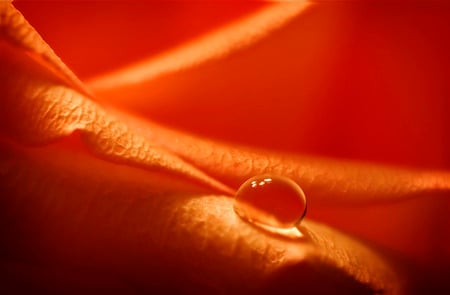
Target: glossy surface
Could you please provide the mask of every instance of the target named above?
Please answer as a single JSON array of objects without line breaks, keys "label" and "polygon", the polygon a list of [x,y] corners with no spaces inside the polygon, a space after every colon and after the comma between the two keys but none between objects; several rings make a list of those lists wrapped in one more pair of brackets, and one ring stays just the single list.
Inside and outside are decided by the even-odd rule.
[{"label": "glossy surface", "polygon": [[260,175],[251,178],[242,184],[237,192],[234,207],[235,212],[242,218],[249,222],[268,227],[283,229],[288,229],[293,228],[298,225],[303,218],[306,212],[306,198],[301,188],[292,180],[286,177],[270,175]]}]

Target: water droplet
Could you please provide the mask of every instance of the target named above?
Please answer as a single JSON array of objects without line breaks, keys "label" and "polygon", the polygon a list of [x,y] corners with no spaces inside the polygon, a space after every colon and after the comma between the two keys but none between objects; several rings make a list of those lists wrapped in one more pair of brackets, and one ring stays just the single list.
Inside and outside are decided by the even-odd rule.
[{"label": "water droplet", "polygon": [[287,177],[272,175],[259,175],[249,179],[241,185],[236,194],[234,206],[234,210],[240,217],[249,222],[272,232],[284,235],[297,237],[302,235],[297,228],[306,213],[306,197],[302,190],[294,181]]}]

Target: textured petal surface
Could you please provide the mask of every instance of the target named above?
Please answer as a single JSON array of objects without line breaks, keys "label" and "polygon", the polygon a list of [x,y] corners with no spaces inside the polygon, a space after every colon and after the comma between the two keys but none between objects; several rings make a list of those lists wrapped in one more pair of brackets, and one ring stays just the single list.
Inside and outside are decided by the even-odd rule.
[{"label": "textured petal surface", "polygon": [[[189,194],[174,188],[174,183],[166,178],[138,169],[102,161],[83,152],[63,149],[58,144],[39,148],[23,148],[3,144],[1,185],[4,193],[1,199],[2,219],[2,236],[8,236],[2,252],[8,259],[27,266],[69,269],[77,279],[64,287],[69,288],[79,282],[89,285],[86,276],[104,276],[134,290],[174,289],[178,291],[193,288],[199,292],[220,292],[233,293],[297,291],[297,286],[301,285],[302,289],[323,292],[339,288],[343,294],[353,293],[362,294],[383,290],[392,295],[404,290],[401,272],[380,254],[361,243],[335,230],[308,220],[301,229],[305,236],[298,240],[280,239],[258,230],[240,219],[232,210],[232,200],[221,195]],[[51,285],[47,286],[43,283],[35,282],[35,288],[55,288]],[[8,275],[14,279],[9,282],[17,282],[13,272]]]},{"label": "textured petal surface", "polygon": [[[326,294],[341,289],[342,294],[405,293],[415,283],[408,264],[400,263],[401,256],[423,263],[433,271],[448,265],[450,240],[445,231],[449,222],[442,209],[448,207],[449,175],[447,171],[400,168],[353,161],[301,156],[284,142],[271,132],[262,134],[291,153],[241,146],[193,136],[129,114],[138,108],[140,115],[151,116],[153,111],[174,105],[189,106],[189,100],[153,95],[151,88],[166,79],[187,97],[191,97],[192,108],[186,108],[179,120],[205,126],[215,112],[205,103],[210,96],[195,91],[176,77],[185,74],[201,81],[210,75],[202,69],[201,62],[222,72],[221,78],[231,77],[223,67],[235,58],[240,65],[247,59],[251,62],[235,77],[240,81],[247,70],[260,63],[258,48],[269,46],[261,52],[274,54],[267,40],[283,45],[300,21],[299,10],[283,15],[280,19],[245,46],[231,47],[232,51],[202,60],[188,59],[184,71],[165,71],[163,77],[150,76],[133,85],[121,78],[125,83],[119,87],[96,88],[97,103],[72,80],[70,71],[48,56],[54,55],[39,37],[25,46],[9,33],[8,16],[13,15],[32,37],[37,35],[10,4],[3,4],[0,52],[0,81],[3,107],[0,111],[1,132],[0,171],[1,200],[2,273],[8,282],[3,288],[50,291],[112,291],[132,293],[159,289],[197,293],[296,293],[300,290]],[[301,227],[303,237],[297,240],[286,240],[259,230],[238,218],[233,211],[231,194],[246,177],[269,172],[290,176],[304,188],[310,200],[312,217],[318,221],[306,220]],[[245,107],[253,104],[254,100],[241,100],[228,89],[248,89],[252,84],[237,84],[222,87],[214,102],[230,101],[250,117]],[[431,134],[429,143],[439,154],[426,159],[431,167],[446,167],[437,164],[445,155],[440,140],[445,126]],[[292,10],[278,5],[271,5],[232,24],[244,30],[256,24],[247,21],[260,14]],[[339,227],[394,250],[396,258],[358,239],[340,232]],[[228,130],[213,125],[202,133],[227,140]],[[181,47],[162,57],[169,61],[172,53],[182,62],[186,51]],[[252,95],[267,104],[271,90]],[[289,127],[280,115],[273,118],[274,125]],[[126,76],[147,69],[145,67],[125,69]],[[327,10],[328,16],[341,16],[342,10]],[[195,52],[199,47],[195,41],[185,45]],[[237,140],[242,143],[259,144],[257,135],[248,142]],[[255,53],[240,60],[239,54],[251,51]],[[446,121],[438,116],[428,126]],[[169,118],[163,113],[157,120],[164,122]],[[410,155],[402,160],[415,165]],[[202,44],[213,34],[196,40]],[[145,65],[153,67],[160,57]],[[202,89],[211,90],[218,85],[208,85]],[[117,75],[100,78],[113,81]],[[232,109],[222,108],[223,116]],[[372,130],[385,130],[382,124]],[[193,111],[200,106],[204,107],[200,113]],[[315,18],[312,10],[308,10],[309,17]],[[218,37],[230,27],[218,31]],[[263,33],[271,31],[275,39]],[[444,72],[435,71],[433,75],[437,77]],[[419,285],[429,279],[422,276]],[[300,101],[285,99],[295,105]],[[286,36],[276,39],[277,32]],[[439,87],[436,95],[445,92]]]},{"label": "textured petal surface", "polygon": [[[151,170],[163,171],[169,171],[181,177],[187,177],[225,192],[230,190],[205,174],[168,152],[160,150],[138,135],[129,130],[127,126],[108,115],[97,105],[84,97],[74,89],[65,85],[61,75],[56,74],[45,65],[41,65],[40,60],[15,45],[7,34],[0,45],[2,66],[1,74],[2,98],[4,106],[1,111],[2,131],[21,143],[28,144],[45,144],[78,131],[83,142],[94,152],[101,156],[113,161],[125,163],[133,163]],[[29,27],[25,22],[17,25]],[[37,39],[36,44],[40,45],[41,39]],[[5,11],[14,10],[11,6]],[[30,34],[35,34],[33,30],[29,29]]]}]

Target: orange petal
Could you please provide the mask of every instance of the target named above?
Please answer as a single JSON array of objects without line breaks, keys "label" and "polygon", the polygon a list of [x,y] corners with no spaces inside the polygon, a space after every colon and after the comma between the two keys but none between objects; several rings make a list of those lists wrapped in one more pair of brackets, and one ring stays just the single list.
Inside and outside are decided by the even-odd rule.
[{"label": "orange petal", "polygon": [[161,52],[188,41],[234,20],[258,10],[268,5],[267,3],[251,1],[237,5],[226,2],[191,2],[136,1],[130,2],[114,1],[107,4],[93,1],[62,1],[51,3],[43,1],[17,1],[13,3],[43,36],[44,38],[61,57],[82,79],[106,72]]},{"label": "orange petal", "polygon": [[2,41],[6,41],[23,50],[34,57],[38,61],[44,63],[48,68],[48,69],[58,73],[62,79],[64,79],[66,83],[85,94],[89,94],[89,92],[84,85],[66,65],[61,60],[54,52],[51,48],[29,24],[20,12],[13,7],[9,1],[3,1],[0,4],[0,14],[1,18],[0,23],[0,37]]},{"label": "orange petal", "polygon": [[111,109],[110,112],[115,114],[154,143],[174,153],[207,173],[236,189],[246,179],[259,174],[272,173],[287,176],[295,180],[304,190],[310,204],[308,211],[309,216],[401,252],[424,263],[441,265],[450,261],[450,239],[445,228],[450,222],[442,208],[448,208],[448,197],[450,190],[450,171],[427,170],[390,166],[364,162],[338,160],[329,158],[310,157],[237,146],[200,138],[166,128],[154,123],[138,119]]},{"label": "orange petal", "polygon": [[42,66],[39,59],[35,60],[35,55],[28,55],[22,49],[10,44],[8,39],[0,42],[0,57],[3,66],[0,71],[3,106],[1,112],[1,130],[10,137],[24,144],[45,144],[78,131],[83,141],[93,152],[112,161],[137,165],[150,170],[171,173],[183,178],[187,178],[209,188],[229,193],[230,189],[200,171],[169,152],[161,150],[140,136],[130,131],[127,126],[107,114],[97,105],[72,88],[64,85],[61,75],[53,73],[46,65]]},{"label": "orange petal", "polygon": [[108,111],[121,118],[150,141],[159,146],[174,153],[227,184],[236,189],[247,179],[257,174],[270,173],[285,175],[299,183],[317,206],[350,206],[371,205],[379,203],[391,203],[412,198],[446,194],[450,191],[450,172],[443,170],[428,170],[382,165],[369,162],[354,161],[320,157],[304,156],[229,144],[203,138],[167,128],[147,120],[143,120],[126,114],[110,107]]},{"label": "orange petal", "polygon": [[[316,2],[306,10],[294,15],[280,27],[256,42],[215,60],[203,58],[202,40],[218,38],[223,30],[219,30],[214,38],[210,35],[163,55],[155,56],[152,62],[137,68],[131,66],[96,79],[92,83],[100,100],[167,125],[214,138],[285,151],[309,153],[337,157],[370,160],[425,167],[448,168],[449,122],[446,112],[450,93],[446,77],[450,76],[450,64],[447,55],[450,50],[449,33],[450,8],[444,3],[373,3],[351,1],[347,2]],[[175,62],[187,60],[191,67],[178,71],[168,70],[169,61]],[[197,46],[197,58],[194,63],[190,50]],[[244,18],[239,24],[242,31],[248,29]],[[114,82],[122,80],[131,82],[123,84]]]},{"label": "orange petal", "polygon": [[[450,93],[446,79],[450,75],[447,53],[450,49],[448,24],[449,6],[443,3],[382,4],[366,3],[327,3],[319,2],[258,42],[219,59],[197,64],[183,71],[157,76],[141,77],[140,83],[98,88],[99,99],[120,109],[169,125],[213,138],[291,152],[291,154],[244,148],[191,138],[179,133],[148,128],[144,122],[141,133],[235,188],[250,175],[271,171],[291,176],[302,185],[314,206],[310,211],[311,216],[398,250],[433,265],[450,262],[449,237],[444,229],[450,221],[442,210],[448,206],[449,176],[448,167],[448,103],[446,98]],[[300,152],[401,164],[405,167],[387,166],[358,161],[338,160],[297,155]],[[118,72],[134,76],[133,67]],[[104,80],[114,81],[114,75],[106,75]],[[437,167],[436,171],[418,167]],[[156,56],[151,65],[159,64]],[[325,207],[341,205],[339,209]],[[171,142],[172,136],[180,140]]]},{"label": "orange petal", "polygon": [[[243,221],[233,212],[231,199],[220,195],[179,193],[173,186],[174,182],[143,170],[103,161],[81,151],[68,150],[54,145],[37,148],[24,148],[3,143],[1,154],[2,175],[0,184],[4,193],[1,199],[1,225],[1,235],[9,237],[2,247],[2,256],[32,269],[67,269],[75,274],[85,273],[99,277],[98,285],[113,278],[132,290],[150,291],[174,289],[178,291],[195,289],[199,292],[268,293],[275,294],[284,291],[327,292],[336,289],[343,294],[382,291],[392,295],[404,290],[404,272],[388,259],[362,243],[330,228],[312,221],[305,221],[301,228],[304,236],[298,240],[281,239],[263,232]],[[46,288],[59,282],[46,279],[35,288]],[[84,288],[94,288],[82,275],[74,284],[81,281],[88,285]],[[14,278],[14,271],[8,274]]]},{"label": "orange petal", "polygon": [[[197,143],[207,154],[210,150],[201,139],[191,139],[161,128],[153,129],[160,135],[152,137],[130,125],[134,123],[111,113],[64,84],[59,74],[52,73],[46,64],[42,65],[14,45],[3,42],[1,46],[2,70],[1,68],[2,97],[8,110],[1,113],[2,132],[1,175],[2,199],[2,235],[10,237],[3,253],[10,259],[17,259],[33,264],[72,266],[77,269],[109,270],[134,288],[152,289],[177,285],[195,287],[202,290],[255,291],[266,283],[278,291],[300,279],[305,290],[331,291],[327,288],[341,287],[344,293],[382,290],[389,294],[402,292],[403,271],[392,265],[391,261],[361,243],[338,232],[307,220],[303,226],[304,240],[288,241],[269,236],[239,219],[232,210],[232,200],[219,192],[228,188],[203,170],[221,171],[217,168],[209,167],[214,160],[203,166],[189,164],[205,155],[192,154],[192,147],[183,154],[179,149]],[[188,183],[213,189],[214,195],[188,189]],[[88,154],[76,137],[78,132],[90,151],[95,151],[103,160]],[[258,152],[245,152],[246,160],[261,159]],[[285,165],[281,172],[288,174],[293,165]],[[436,190],[448,191],[445,183]],[[141,129],[154,124],[139,124]],[[237,167],[236,171],[245,175],[245,171]],[[309,281],[310,273],[316,281]],[[214,156],[228,155],[229,151]],[[217,177],[225,180],[227,175]],[[235,157],[231,162],[239,163]],[[281,286],[287,280],[290,284]]]},{"label": "orange petal", "polygon": [[309,5],[303,1],[288,5],[284,4],[276,4],[247,16],[199,38],[186,43],[179,47],[168,51],[160,55],[141,61],[137,64],[115,72],[109,73],[103,76],[94,79],[89,82],[90,87],[101,93],[104,89],[127,89],[131,86],[141,83],[146,83],[159,77],[167,75],[175,72],[180,72],[195,66],[223,58],[235,52],[246,48],[256,43],[281,27],[288,23],[306,9]]}]

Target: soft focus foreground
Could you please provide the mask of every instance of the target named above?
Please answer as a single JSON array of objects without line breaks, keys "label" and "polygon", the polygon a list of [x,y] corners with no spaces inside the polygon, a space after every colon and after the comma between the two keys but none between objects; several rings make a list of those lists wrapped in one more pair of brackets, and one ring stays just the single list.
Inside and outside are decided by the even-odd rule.
[{"label": "soft focus foreground", "polygon": [[[1,3],[0,83],[2,95],[1,124],[1,183],[2,288],[10,292],[75,293],[173,291],[181,293],[287,293],[291,292],[361,294],[383,292],[391,294],[444,290],[449,267],[448,198],[450,187],[448,148],[448,67],[450,6],[441,3],[387,4],[335,3],[247,4],[238,9],[228,4],[147,3],[143,4],[101,3],[40,3],[16,2],[16,6],[50,45],[46,44],[10,3]],[[232,194],[248,177],[269,172],[288,176],[301,185],[310,201],[311,209],[301,229],[305,238],[294,241],[278,238],[247,224],[234,214]],[[49,47],[53,49],[86,83],[81,82]],[[374,163],[401,164],[403,168]],[[428,271],[418,275],[414,268]]]}]

